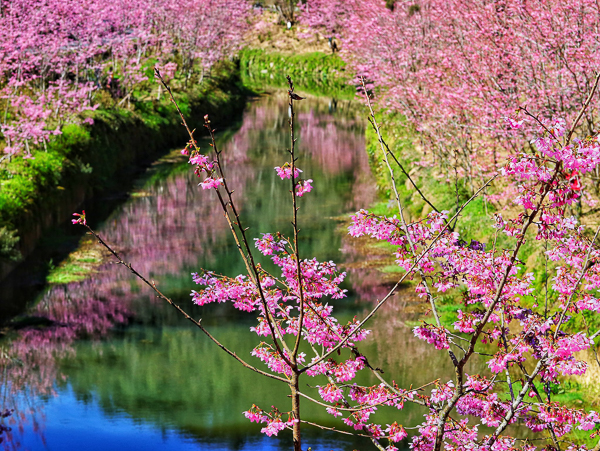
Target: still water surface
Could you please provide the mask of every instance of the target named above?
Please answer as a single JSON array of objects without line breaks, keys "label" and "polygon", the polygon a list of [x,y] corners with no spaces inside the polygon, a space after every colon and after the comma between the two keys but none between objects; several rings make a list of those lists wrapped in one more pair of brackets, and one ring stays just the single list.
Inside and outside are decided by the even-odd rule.
[{"label": "still water surface", "polygon": [[[0,388],[1,407],[15,409],[14,415],[2,421],[13,429],[4,435],[0,448],[38,450],[263,450],[289,449],[291,439],[285,432],[272,439],[261,436],[258,425],[249,423],[241,414],[255,403],[268,409],[273,404],[285,410],[289,403],[287,387],[245,370],[185,322],[172,308],[158,300],[123,268],[106,262],[86,281],[48,287],[26,315],[33,324],[10,333],[1,344],[5,357]],[[138,181],[129,198],[97,229],[137,270],[155,280],[161,289],[196,317],[201,317],[210,331],[228,347],[247,358],[257,339],[249,330],[254,320],[224,305],[192,307],[189,294],[195,287],[189,273],[205,268],[231,276],[245,272],[213,193],[201,191],[189,165],[175,154],[161,160]],[[351,296],[335,303],[341,319],[364,315],[377,297],[387,292],[381,274],[363,264],[364,260],[340,224],[340,218],[375,201],[375,188],[365,152],[364,122],[351,104],[312,98],[298,103],[299,166],[314,183],[309,203],[302,198],[300,214],[302,255],[344,263],[349,275],[345,285]],[[286,93],[263,97],[250,104],[239,127],[221,133],[218,140],[226,155],[227,173],[251,237],[277,230],[290,234],[289,190],[272,169],[286,162],[288,142]],[[445,354],[432,355],[429,347],[414,338],[405,321],[411,318],[406,309],[407,296],[398,295],[370,325],[372,337],[360,347],[374,365],[384,369],[401,387],[416,386],[452,372]],[[372,449],[368,442],[318,430],[306,430],[305,444],[315,450]],[[420,424],[423,412],[409,406],[403,411],[383,411],[379,423],[397,421],[409,427]],[[337,427],[343,426],[319,409],[304,405],[303,417]]]}]

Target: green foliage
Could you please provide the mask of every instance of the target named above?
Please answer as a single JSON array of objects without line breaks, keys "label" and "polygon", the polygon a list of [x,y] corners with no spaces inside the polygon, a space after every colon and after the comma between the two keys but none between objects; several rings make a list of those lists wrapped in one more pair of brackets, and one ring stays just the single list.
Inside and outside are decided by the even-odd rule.
[{"label": "green foliage", "polygon": [[68,152],[80,146],[84,146],[90,142],[91,136],[89,128],[78,124],[68,124],[63,127],[62,132],[57,138],[49,143],[48,148],[50,152],[57,153]]},{"label": "green foliage", "polygon": [[60,181],[65,159],[57,153],[45,152],[35,153],[35,158],[26,160],[19,157],[14,158],[0,173],[0,225],[17,225],[16,219],[20,214],[31,212],[34,205],[41,200],[35,194],[41,193],[45,190],[56,188]]},{"label": "green foliage", "polygon": [[446,325],[450,325],[458,320],[458,310],[466,311],[470,310],[463,305],[456,302],[458,300],[454,297],[448,296],[444,296],[439,299],[437,312],[438,311],[441,323]]},{"label": "green foliage", "polygon": [[244,49],[240,54],[240,66],[242,79],[245,85],[258,90],[268,87],[288,88],[286,77],[288,75],[293,79],[295,86],[299,92],[317,95],[337,97],[343,99],[353,99],[355,92],[355,87],[348,84],[351,76],[347,71],[345,62],[336,54],[329,55],[319,52],[290,55],[267,52],[261,49]]},{"label": "green foliage", "polygon": [[20,259],[21,255],[17,248],[18,243],[20,239],[17,234],[17,230],[10,230],[6,227],[0,227],[0,261],[5,260],[12,261],[16,261]]}]

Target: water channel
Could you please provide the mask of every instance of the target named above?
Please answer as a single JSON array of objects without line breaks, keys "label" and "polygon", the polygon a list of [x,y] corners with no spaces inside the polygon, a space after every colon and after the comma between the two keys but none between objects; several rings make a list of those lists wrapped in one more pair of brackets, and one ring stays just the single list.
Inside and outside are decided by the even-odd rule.
[{"label": "water channel", "polygon": [[[284,431],[277,439],[261,436],[260,427],[242,417],[254,402],[267,409],[274,404],[284,411],[289,404],[288,387],[249,372],[223,353],[168,306],[157,299],[126,270],[112,263],[84,236],[79,252],[87,252],[89,260],[106,259],[89,278],[72,283],[49,285],[26,312],[24,326],[7,333],[0,345],[7,362],[0,375],[0,408],[16,410],[1,422],[12,430],[4,433],[0,447],[9,450],[227,450],[290,449],[290,436]],[[160,288],[197,318],[201,316],[206,327],[226,345],[248,359],[257,337],[249,330],[256,319],[235,311],[229,305],[192,306],[189,293],[195,286],[189,273],[205,268],[231,276],[245,272],[213,193],[201,190],[190,166],[176,151],[157,162],[135,184],[126,201],[119,205],[97,229],[141,273],[156,281]],[[298,103],[299,166],[315,185],[300,211],[302,254],[307,257],[340,262],[349,275],[344,285],[351,296],[334,304],[341,318],[361,317],[388,288],[385,276],[373,267],[346,233],[343,222],[350,213],[375,201],[376,192],[365,149],[363,112],[351,103],[312,98]],[[274,231],[290,232],[289,190],[272,169],[286,161],[289,142],[286,95],[276,93],[251,101],[239,126],[219,133],[219,143],[226,157],[227,173],[251,237]],[[410,295],[401,293],[394,298],[369,325],[373,333],[360,349],[402,387],[417,386],[453,372],[445,353],[433,354],[429,346],[415,339],[406,321],[412,319]],[[370,443],[328,431],[306,429],[305,445],[315,450],[372,449]],[[409,406],[402,411],[382,411],[379,423],[397,421],[407,426],[421,424],[423,411]],[[305,418],[343,429],[344,425],[318,408],[303,404]]]}]

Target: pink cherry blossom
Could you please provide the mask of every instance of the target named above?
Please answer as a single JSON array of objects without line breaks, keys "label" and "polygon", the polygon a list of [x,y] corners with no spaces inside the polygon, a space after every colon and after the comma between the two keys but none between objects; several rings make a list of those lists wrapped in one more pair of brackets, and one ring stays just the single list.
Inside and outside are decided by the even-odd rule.
[{"label": "pink cherry blossom", "polygon": [[[283,166],[279,167],[275,167],[275,169],[278,175],[282,180],[288,178],[286,179],[291,179],[292,175],[292,168],[290,164],[286,162]],[[298,178],[299,176],[303,171],[296,167],[294,173],[294,178]]]},{"label": "pink cherry blossom", "polygon": [[223,179],[221,178],[217,178],[209,177],[199,184],[204,189],[208,189],[217,188],[223,184]]},{"label": "pink cherry blossom", "polygon": [[309,179],[305,180],[301,180],[296,186],[296,196],[301,197],[306,193],[310,192],[313,189],[312,184],[313,180],[312,179]]}]

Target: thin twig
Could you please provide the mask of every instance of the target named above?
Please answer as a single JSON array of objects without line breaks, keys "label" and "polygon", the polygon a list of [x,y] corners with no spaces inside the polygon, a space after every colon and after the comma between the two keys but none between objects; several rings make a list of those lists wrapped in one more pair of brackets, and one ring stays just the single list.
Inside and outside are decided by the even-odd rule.
[{"label": "thin twig", "polygon": [[364,325],[395,292],[401,284],[412,272],[416,268],[418,264],[428,253],[437,241],[443,237],[445,232],[449,227],[449,223],[469,205],[471,201],[478,197],[479,193],[485,189],[498,175],[494,175],[472,196],[462,206],[440,231],[439,233],[415,261],[415,262],[390,290],[384,297],[369,313],[344,339],[331,349],[319,359],[302,369],[303,372],[313,367],[321,362],[337,351],[339,349]]},{"label": "thin twig", "polygon": [[[391,151],[387,143],[382,138],[381,141],[385,148],[387,152],[405,175],[411,183],[423,200],[437,212],[440,213],[440,212],[426,197],[414,181],[410,175],[405,169],[404,167],[397,158]],[[377,132],[375,125],[369,116],[369,121],[374,129]]]},{"label": "thin twig", "polygon": [[571,140],[573,134],[579,122],[585,113],[597,89],[600,82],[600,71],[596,76],[594,84],[592,89],[581,109],[578,115],[572,125],[566,137],[565,146],[569,144]]},{"label": "thin twig", "polygon": [[155,282],[151,282],[133,268],[131,264],[124,261],[116,251],[114,251],[88,224],[83,224],[96,239],[103,246],[115,257],[119,264],[124,266],[153,290],[157,296],[168,303],[183,315],[186,319],[190,321],[209,337],[216,345],[243,365],[243,366],[264,376],[289,384],[289,380],[273,374],[268,373],[254,367],[246,362],[222,344],[213,336],[209,332],[201,323],[201,319],[197,321],[193,318],[178,305],[160,291],[156,286]]},{"label": "thin twig", "polygon": [[596,231],[588,250],[585,260],[582,266],[582,271],[575,284],[572,292],[562,312],[558,323],[555,330],[554,336],[555,340],[558,336],[560,328],[562,325],[569,307],[581,282],[587,271],[590,267],[592,266],[588,265],[591,253],[594,248],[594,244],[597,238],[600,231],[600,225]]},{"label": "thin twig", "polygon": [[294,347],[291,354],[292,362],[297,365],[296,361],[302,336],[301,332],[303,326],[305,309],[304,308],[305,303],[303,287],[302,273],[298,239],[299,234],[298,221],[297,215],[299,208],[297,204],[296,183],[296,166],[295,147],[294,120],[295,116],[293,104],[294,100],[294,86],[289,74],[287,78],[289,86],[289,90],[288,95],[289,99],[290,117],[289,121],[290,129],[290,144],[291,180],[291,189],[293,213],[293,218],[292,222],[294,238],[294,254],[296,263],[300,306],[299,307],[298,330]]}]

